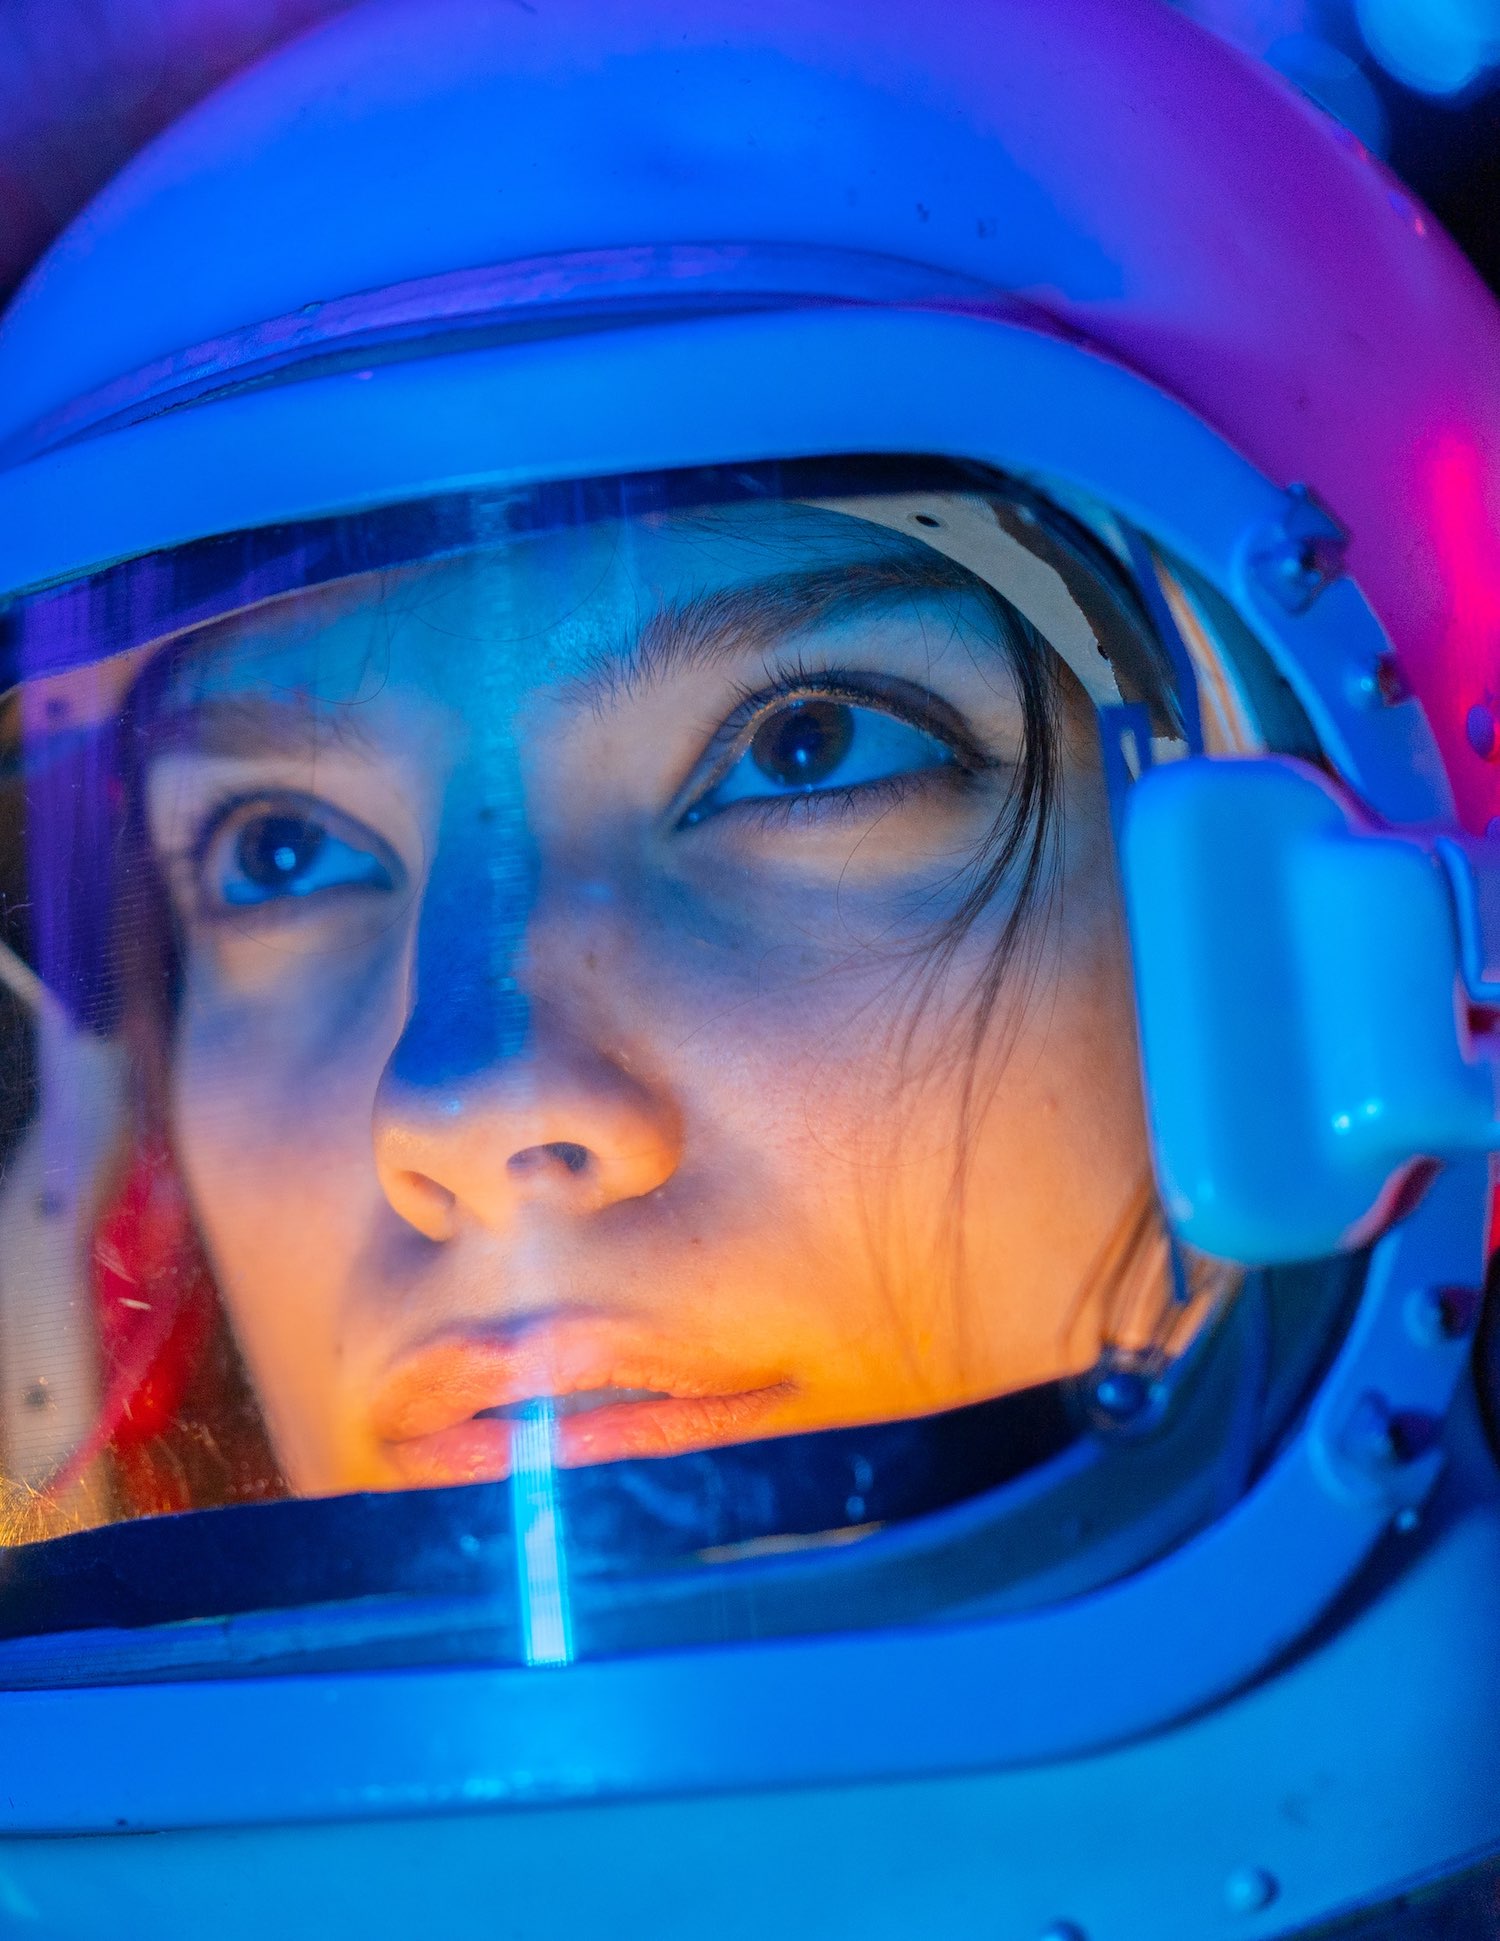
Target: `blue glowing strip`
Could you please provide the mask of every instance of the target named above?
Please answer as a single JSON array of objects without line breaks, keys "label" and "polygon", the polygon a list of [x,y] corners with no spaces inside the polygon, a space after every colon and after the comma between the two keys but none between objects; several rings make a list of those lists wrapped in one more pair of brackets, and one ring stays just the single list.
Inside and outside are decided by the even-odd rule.
[{"label": "blue glowing strip", "polygon": [[530,1406],[514,1427],[511,1444],[512,1469],[511,1482],[524,1658],[528,1666],[567,1665],[572,1658],[567,1579],[555,1485],[555,1416],[550,1398]]}]

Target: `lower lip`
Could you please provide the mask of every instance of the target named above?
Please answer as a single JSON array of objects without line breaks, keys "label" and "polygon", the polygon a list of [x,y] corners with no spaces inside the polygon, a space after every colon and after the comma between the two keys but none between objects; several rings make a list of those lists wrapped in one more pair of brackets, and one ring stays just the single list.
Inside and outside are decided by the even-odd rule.
[{"label": "lower lip", "polygon": [[[578,1467],[636,1457],[660,1457],[754,1438],[786,1393],[778,1387],[729,1395],[618,1403],[555,1419],[554,1446],[559,1467]],[[513,1441],[520,1423],[512,1419],[470,1419],[442,1430],[386,1445],[387,1453],[403,1487],[419,1487],[502,1479],[510,1475]]]}]

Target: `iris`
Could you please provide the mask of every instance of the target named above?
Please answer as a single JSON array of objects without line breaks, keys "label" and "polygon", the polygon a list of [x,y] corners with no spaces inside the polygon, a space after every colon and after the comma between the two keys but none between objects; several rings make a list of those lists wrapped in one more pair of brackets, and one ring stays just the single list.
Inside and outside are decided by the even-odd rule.
[{"label": "iris", "polygon": [[258,889],[270,892],[291,888],[312,866],[326,842],[326,830],[306,818],[282,813],[259,816],[242,827],[235,847],[236,861],[246,880]]},{"label": "iris", "polygon": [[824,699],[804,700],[771,716],[752,738],[751,752],[755,765],[769,781],[785,787],[816,787],[838,770],[852,746],[855,730],[852,708],[841,702]]}]

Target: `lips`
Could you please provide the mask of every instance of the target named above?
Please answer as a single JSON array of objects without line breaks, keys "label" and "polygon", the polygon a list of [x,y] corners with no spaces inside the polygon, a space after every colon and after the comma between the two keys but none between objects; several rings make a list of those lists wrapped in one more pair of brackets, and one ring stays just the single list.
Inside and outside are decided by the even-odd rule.
[{"label": "lips", "polygon": [[765,1430],[794,1387],[776,1372],[722,1366],[609,1317],[574,1316],[531,1326],[519,1335],[451,1334],[416,1351],[397,1366],[377,1396],[371,1422],[399,1479],[407,1487],[499,1479],[509,1474],[518,1424],[544,1399],[552,1404],[556,1461],[567,1467],[637,1456],[661,1456],[746,1439]]}]

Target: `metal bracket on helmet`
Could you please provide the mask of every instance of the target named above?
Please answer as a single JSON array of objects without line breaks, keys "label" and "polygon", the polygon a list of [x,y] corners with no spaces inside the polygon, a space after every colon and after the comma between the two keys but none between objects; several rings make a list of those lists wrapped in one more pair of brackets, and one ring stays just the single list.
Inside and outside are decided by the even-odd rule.
[{"label": "metal bracket on helmet", "polygon": [[1500,1000],[1500,847],[1373,829],[1321,774],[1285,758],[1251,761],[1187,760],[1149,770],[1129,792],[1122,819],[1122,862],[1156,1162],[1164,1203],[1178,1235],[1204,1252],[1256,1266],[1310,1259],[1365,1243],[1403,1209],[1419,1167],[1498,1146],[1492,1042],[1474,1027],[1471,1010]]}]

